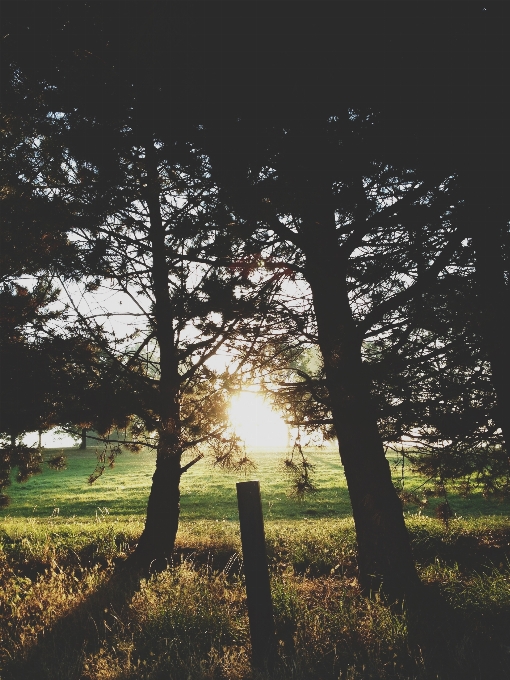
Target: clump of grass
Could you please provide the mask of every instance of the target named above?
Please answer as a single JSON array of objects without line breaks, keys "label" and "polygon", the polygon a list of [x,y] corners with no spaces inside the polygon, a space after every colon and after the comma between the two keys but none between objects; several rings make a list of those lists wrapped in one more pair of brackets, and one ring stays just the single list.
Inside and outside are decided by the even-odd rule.
[{"label": "clump of grass", "polygon": [[107,522],[82,522],[78,520],[73,521],[58,518],[46,520],[36,519],[23,522],[13,520],[4,523],[4,528],[0,536],[0,548],[9,564],[16,565],[16,571],[32,578],[57,564],[62,568],[89,568],[99,563],[104,566],[126,557],[130,550],[135,545],[142,526],[141,522],[118,522],[113,518]]},{"label": "clump of grass", "polygon": [[[238,581],[229,583],[224,573],[212,573],[203,567],[195,568],[192,563],[186,561],[144,582],[131,602],[111,639],[107,641],[99,653],[87,660],[84,678],[109,678],[107,668],[122,668],[122,678],[129,679],[152,677],[181,678],[225,677],[225,671],[229,668],[229,677],[242,677],[241,668],[249,667],[247,652],[248,639],[246,610],[243,590]],[[232,670],[239,665],[239,673]]]},{"label": "clump of grass", "polygon": [[79,580],[72,571],[62,569],[56,562],[42,574],[35,578],[20,575],[8,567],[4,558],[2,566],[2,594],[0,598],[0,619],[4,622],[1,627],[0,668],[9,660],[15,658],[23,658],[26,654],[49,629],[63,616],[86,600],[90,593],[94,591],[105,576],[97,566],[83,572]]},{"label": "clump of grass", "polygon": [[453,605],[458,609],[484,616],[506,615],[510,628],[510,565],[508,561],[503,569],[492,568],[489,574],[472,574],[468,579],[450,578],[446,583],[444,589]]},{"label": "clump of grass", "polygon": [[423,567],[434,564],[438,559],[449,565],[459,564],[464,572],[486,572],[491,570],[491,564],[503,567],[510,550],[510,524],[507,518],[495,517],[471,518],[452,518],[446,526],[441,520],[416,515],[407,517],[406,520],[416,561]]},{"label": "clump of grass", "polygon": [[267,523],[266,533],[268,556],[273,567],[278,570],[289,569],[296,574],[305,575],[309,577],[326,576],[333,574],[353,574],[355,566],[356,545],[353,520],[323,520],[319,522],[310,521],[287,523],[283,522]]}]

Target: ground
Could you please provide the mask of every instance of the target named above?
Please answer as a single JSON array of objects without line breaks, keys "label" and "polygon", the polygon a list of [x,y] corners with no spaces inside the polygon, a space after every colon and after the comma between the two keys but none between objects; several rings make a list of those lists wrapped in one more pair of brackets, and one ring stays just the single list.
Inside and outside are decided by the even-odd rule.
[{"label": "ground", "polygon": [[[95,466],[95,451],[69,452],[67,471],[47,471],[25,484],[11,486],[12,505],[3,510],[0,546],[0,680],[58,680],[211,679],[234,680],[262,678],[329,680],[379,678],[412,679],[493,679],[510,677],[510,502],[483,498],[478,493],[465,499],[452,489],[448,499],[456,515],[446,523],[434,517],[440,497],[429,496],[425,507],[409,505],[405,512],[417,565],[426,590],[422,601],[389,607],[374,593],[370,599],[361,596],[356,579],[354,531],[338,454],[316,450],[309,454],[316,466],[317,493],[302,500],[288,496],[288,484],[279,472],[283,452],[255,452],[260,467],[246,478],[260,478],[278,643],[278,659],[272,671],[255,675],[249,666],[249,637],[235,495],[236,475],[213,469],[203,460],[183,476],[181,525],[175,555],[167,570],[137,582],[118,569],[140,535],[153,462],[150,453],[125,454],[90,487],[86,481]],[[423,482],[406,469],[404,485],[409,491]],[[397,459],[392,461],[396,478],[400,476]]]}]

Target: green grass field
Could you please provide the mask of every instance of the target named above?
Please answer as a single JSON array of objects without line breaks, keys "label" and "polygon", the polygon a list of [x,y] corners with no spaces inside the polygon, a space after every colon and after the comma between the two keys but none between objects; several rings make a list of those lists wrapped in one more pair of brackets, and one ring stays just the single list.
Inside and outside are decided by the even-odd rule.
[{"label": "green grass field", "polygon": [[[375,592],[371,599],[361,595],[356,578],[356,543],[347,490],[337,451],[312,449],[307,455],[316,466],[315,479],[319,491],[300,500],[289,495],[289,482],[279,470],[285,451],[253,451],[258,468],[245,477],[219,470],[202,460],[182,477],[182,510],[175,555],[167,570],[139,582],[115,570],[133,548],[141,532],[154,464],[153,453],[125,454],[92,485],[86,483],[96,464],[95,450],[68,449],[68,469],[58,472],[48,469],[24,483],[10,486],[11,506],[2,509],[0,528],[0,680],[458,680],[506,680],[510,675],[510,502],[484,498],[476,491],[465,499],[452,486],[447,495],[455,515],[447,524],[434,517],[436,505],[445,499],[429,495],[425,507],[406,505],[405,514],[418,571],[424,585],[422,602],[392,608],[383,604]],[[250,667],[250,642],[234,482],[245,478],[260,479],[278,646],[275,670],[256,674]],[[421,493],[428,484],[405,468],[404,489]],[[398,459],[390,459],[397,482],[402,474]],[[61,450],[47,450],[47,459]]]},{"label": "green grass field", "polygon": [[[254,450],[251,455],[258,468],[245,474],[233,473],[213,467],[207,459],[203,459],[183,475],[181,485],[181,521],[209,519],[237,521],[236,481],[247,479],[260,479],[264,514],[267,519],[346,518],[351,516],[351,508],[342,467],[336,449],[310,449],[306,454],[315,467],[314,480],[318,490],[300,499],[291,496],[289,480],[281,470],[281,463],[286,454],[285,450]],[[144,516],[154,467],[154,454],[147,450],[137,454],[126,452],[117,457],[114,469],[106,468],[102,476],[91,485],[86,481],[96,466],[96,449],[90,448],[85,451],[74,449],[63,450],[67,457],[67,470],[55,471],[45,466],[44,472],[21,484],[14,481],[7,491],[12,501],[7,508],[1,510],[0,517],[22,518],[59,516],[63,518],[93,518],[107,514],[120,518]],[[456,516],[510,515],[510,501],[483,498],[481,492],[476,490],[466,498],[460,495],[453,484],[449,490],[449,502]],[[404,481],[405,490],[423,492],[425,479],[413,474],[406,468]],[[406,506],[406,512],[434,516],[435,506],[444,499],[429,497],[426,507],[420,508],[412,504]],[[390,458],[396,481],[400,481],[400,462],[395,458]],[[46,460],[63,451],[59,449],[47,449],[44,454]]]}]

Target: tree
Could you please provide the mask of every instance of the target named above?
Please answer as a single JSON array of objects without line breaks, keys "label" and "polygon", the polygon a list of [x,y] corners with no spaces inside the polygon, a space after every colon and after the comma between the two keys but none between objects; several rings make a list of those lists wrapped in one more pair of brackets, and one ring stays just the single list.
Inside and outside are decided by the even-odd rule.
[{"label": "tree", "polygon": [[44,80],[21,70],[6,46],[3,42],[1,130],[2,134],[1,195],[2,226],[0,264],[0,350],[2,367],[0,432],[10,443],[2,449],[2,487],[9,482],[11,468],[18,466],[20,480],[41,469],[41,455],[37,447],[23,446],[16,440],[27,431],[43,431],[58,425],[64,426],[87,418],[103,431],[126,419],[126,413],[120,414],[122,400],[106,400],[106,382],[113,379],[111,369],[104,373],[102,386],[98,383],[97,372],[98,348],[69,325],[64,308],[58,303],[59,291],[54,284],[56,278],[66,282],[94,273],[94,257],[85,262],[76,241],[70,241],[68,235],[72,226],[89,224],[93,212],[85,210],[80,202],[83,196],[63,191],[68,182],[66,149],[62,143],[63,123],[46,102],[50,89]]},{"label": "tree", "polygon": [[[226,201],[232,208],[239,229],[244,228],[253,249],[258,249],[264,257],[282,261],[309,287],[309,304],[313,305],[316,340],[322,355],[329,404],[352,503],[358,541],[360,580],[367,591],[380,585],[392,596],[415,590],[417,580],[400,503],[395,492],[377,425],[377,416],[370,394],[367,372],[362,361],[362,342],[365,335],[381,333],[394,312],[403,308],[441,274],[458,247],[461,238],[450,217],[450,207],[455,200],[455,183],[440,173],[420,176],[411,169],[389,164],[372,149],[374,129],[372,114],[365,115],[352,109],[341,112],[299,122],[286,117],[284,124],[268,122],[264,128],[258,120],[256,132],[245,118],[231,123],[230,136],[224,131],[220,148],[214,146],[215,132],[210,133],[208,150]],[[413,242],[418,234],[434,237],[434,258],[422,267],[421,257],[401,259],[400,241]],[[295,312],[296,328],[306,333],[299,308]],[[384,261],[374,259],[376,252],[384,253]]]},{"label": "tree", "polygon": [[[424,49],[417,67],[397,39],[387,53],[384,45],[396,14],[383,5],[369,18],[377,28],[370,37],[376,47],[355,39],[323,40],[323,28],[295,62],[273,58],[295,38],[293,29],[265,47],[265,66],[250,85],[257,93],[251,97],[238,88],[235,97],[225,94],[218,110],[207,98],[207,88],[195,88],[194,69],[205,63],[200,55],[207,54],[207,74],[224,73],[222,50],[208,49],[191,39],[192,14],[153,13],[147,21],[139,3],[132,3],[121,31],[115,6],[105,21],[84,2],[77,12],[91,30],[75,32],[85,77],[67,79],[79,85],[68,101],[95,125],[101,124],[111,149],[132,133],[130,149],[143,149],[137,162],[130,150],[126,163],[117,163],[122,154],[110,154],[107,172],[101,138],[83,136],[89,147],[76,169],[75,189],[85,184],[91,192],[85,204],[93,215],[101,202],[106,208],[104,216],[119,214],[132,199],[134,187],[120,178],[123,172],[141,165],[143,196],[150,225],[147,247],[152,250],[155,300],[155,336],[161,352],[161,394],[167,395],[161,407],[161,441],[168,440],[167,453],[178,440],[179,430],[169,433],[176,418],[177,374],[169,315],[171,306],[161,250],[165,245],[158,180],[159,164],[150,159],[169,153],[177,137],[182,140],[187,121],[207,123],[207,144],[228,210],[235,215],[236,237],[246,242],[242,257],[266,260],[269,256],[306,281],[313,301],[317,340],[323,357],[326,384],[350,488],[359,541],[361,578],[366,589],[378,583],[369,574],[381,574],[388,592],[411,590],[417,582],[398,501],[394,496],[361,359],[362,338],[367,332],[381,333],[395,310],[402,309],[443,270],[460,242],[459,231],[446,218],[452,186],[440,184],[453,175],[443,170],[421,171],[424,167],[403,161],[402,153],[392,154],[384,146],[384,134],[356,111],[359,98],[345,94],[346,106],[328,105],[322,111],[320,99],[338,100],[338,88],[328,88],[328,96],[295,96],[290,107],[278,109],[289,93],[280,88],[282,76],[298,74],[297,62],[324,85],[341,75],[343,94],[349,74],[323,67],[349,57],[349,63],[359,63],[348,82],[358,82],[363,63],[373,70],[374,55],[385,54],[399,73],[427,72],[434,57],[434,80],[444,67],[444,56],[451,53],[451,32],[458,16],[447,2],[439,12],[450,28],[432,55]],[[401,259],[403,250],[392,251],[392,244],[415,236],[407,226],[416,224],[436,233],[432,262]],[[171,88],[160,67],[180,63],[178,53],[183,47],[182,35],[190,40],[185,69],[173,68]],[[346,11],[344,32],[368,19],[350,8]],[[66,69],[62,56],[68,49],[65,37],[54,50],[61,78]],[[387,254],[382,271],[361,252],[378,250]],[[268,73],[276,74],[266,94],[267,114],[259,86]],[[437,21],[435,10],[424,12],[425,35]],[[288,13],[269,9],[270,19],[288,25]],[[105,244],[101,238],[89,257],[100,260]],[[170,23],[182,36],[173,43],[166,35]],[[300,332],[303,308],[290,310]],[[213,49],[216,31],[209,30],[207,45]],[[61,20],[58,30],[68,36],[73,35]],[[226,123],[222,129],[208,123],[216,118]],[[258,121],[249,125],[254,102]],[[333,42],[345,52],[327,51]],[[304,11],[292,25],[303,25]],[[58,8],[72,14],[68,2]],[[112,60],[120,77],[112,78]],[[392,99],[385,83],[383,99]],[[177,51],[165,49],[165,45],[177,44]],[[238,65],[235,76],[246,76]],[[191,87],[174,88],[190,80]],[[370,271],[370,280],[363,278],[365,269]],[[27,61],[21,49],[18,58]]]},{"label": "tree", "polygon": [[509,321],[510,297],[509,280],[510,268],[510,254],[509,250],[510,238],[510,215],[503,199],[503,181],[502,172],[490,172],[486,170],[473,172],[463,172],[462,166],[459,173],[464,188],[466,199],[466,214],[465,235],[470,238],[474,254],[474,264],[478,306],[480,313],[479,331],[490,363],[492,380],[497,397],[497,403],[494,415],[495,421],[501,429],[508,454],[510,446],[510,361],[502,328],[506,327]]},{"label": "tree", "polygon": [[[18,481],[25,481],[31,474],[42,471],[42,459],[40,446],[25,446],[18,441],[26,433],[36,431],[42,432],[57,426],[64,427],[83,422],[105,434],[114,427],[126,427],[137,408],[137,392],[114,373],[115,368],[86,337],[81,336],[72,328],[57,333],[58,326],[65,322],[62,313],[51,308],[58,298],[58,291],[40,279],[31,291],[16,283],[6,284],[0,292],[0,361],[2,368],[2,379],[0,393],[0,438],[5,441],[2,451],[2,477],[0,491],[9,484],[11,468],[19,467]],[[7,505],[8,497],[2,494],[2,502]]]},{"label": "tree", "polygon": [[0,394],[2,404],[0,419],[0,432],[8,436],[12,447],[20,435],[29,431],[46,429],[52,425],[51,410],[46,398],[49,373],[45,360],[47,356],[42,347],[34,342],[30,342],[29,335],[40,330],[48,320],[56,316],[47,310],[47,306],[55,300],[56,294],[49,285],[39,284],[31,291],[18,284],[5,285],[0,293],[0,349],[2,369],[2,387]]},{"label": "tree", "polygon": [[[471,255],[465,274],[469,276],[473,268],[476,272],[472,287],[468,287],[473,316],[478,318],[478,336],[489,363],[497,404],[494,414],[508,450],[508,420],[510,409],[509,382],[510,372],[508,355],[500,328],[508,325],[509,295],[508,286],[509,264],[508,258],[509,216],[504,197],[503,188],[507,174],[505,163],[506,115],[503,107],[505,82],[502,75],[504,39],[500,29],[506,18],[507,5],[497,2],[490,5],[475,3],[445,7],[444,29],[454,17],[456,25],[450,29],[449,44],[456,43],[455,56],[450,59],[443,57],[442,77],[434,74],[436,88],[427,87],[424,78],[411,97],[404,94],[387,99],[379,108],[381,131],[380,142],[389,146],[393,144],[398,154],[409,163],[426,171],[436,171],[442,168],[445,175],[455,175],[462,195],[459,222]],[[441,59],[439,50],[435,49],[436,58]]]},{"label": "tree", "polygon": [[[212,439],[217,463],[226,466],[236,459],[240,464],[247,459],[234,437],[224,436],[229,390],[239,382],[235,371],[216,372],[207,364],[221,346],[235,352],[241,328],[247,342],[255,346],[266,311],[264,298],[270,287],[259,289],[250,285],[224,255],[231,246],[214,228],[215,188],[208,178],[204,159],[182,141],[179,124],[169,131],[167,121],[154,118],[154,96],[163,107],[169,103],[168,88],[163,93],[143,75],[158,70],[149,43],[142,41],[122,45],[120,61],[107,45],[119,35],[117,18],[86,4],[70,5],[64,2],[55,16],[31,5],[30,17],[20,17],[14,7],[10,22],[13,73],[28,73],[40,85],[45,109],[58,124],[59,172],[49,177],[44,190],[73,214],[64,229],[80,252],[84,291],[90,296],[109,288],[123,294],[134,306],[128,315],[138,326],[126,336],[107,324],[112,312],[92,316],[71,292],[69,298],[82,337],[103,355],[69,373],[63,365],[57,372],[60,395],[68,398],[70,385],[88,383],[84,394],[67,400],[59,418],[86,426],[106,415],[90,407],[90,399],[117,403],[126,383],[134,394],[129,413],[138,419],[131,428],[140,441],[157,449],[156,465],[144,529],[134,559],[146,565],[171,555],[179,516],[179,485],[181,474],[202,456],[181,466],[182,454]],[[26,33],[43,47],[41,63],[33,63],[21,47]],[[67,37],[85,22],[93,29],[69,51]],[[140,3],[124,15],[127,31],[139,30]],[[48,20],[59,39],[48,46]],[[107,408],[107,417],[99,431],[112,424],[112,408]],[[62,346],[63,364],[69,350]]]},{"label": "tree", "polygon": [[485,492],[503,491],[507,485],[508,463],[501,432],[497,425],[497,402],[483,340],[480,333],[476,284],[461,266],[455,273],[451,271],[431,287],[425,297],[414,310],[410,311],[407,324],[396,327],[390,336],[373,340],[365,349],[379,412],[381,433],[388,445],[399,448],[401,440],[407,440],[407,447],[400,449],[402,454],[412,459],[414,465],[441,485],[452,479],[463,479],[467,489],[473,477],[484,486]]},{"label": "tree", "polygon": [[[83,251],[101,244],[103,273],[112,283],[99,288],[119,291],[133,306],[125,312],[135,321],[136,328],[123,339],[115,328],[107,332],[103,315],[92,319],[73,301],[75,314],[84,332],[100,347],[119,375],[137,394],[138,404],[133,404],[131,412],[138,417],[144,429],[154,434],[146,443],[157,450],[155,471],[148,504],[146,524],[133,559],[145,565],[172,554],[178,524],[180,477],[201,455],[182,465],[183,454],[212,439],[216,463],[226,466],[248,461],[234,438],[224,434],[228,425],[227,410],[229,393],[240,381],[233,368],[221,374],[207,364],[221,347],[240,356],[238,374],[246,357],[241,352],[242,344],[256,346],[267,316],[266,294],[270,293],[271,285],[253,286],[230,264],[231,240],[225,241],[209,222],[215,209],[214,186],[207,179],[202,160],[191,157],[188,167],[182,164],[167,159],[167,149],[156,141],[145,140],[145,146],[136,146],[130,138],[122,150],[127,178],[134,191],[121,209],[93,231],[76,230],[73,236],[83,244]],[[193,162],[198,162],[198,170],[193,170]]]},{"label": "tree", "polygon": [[[268,300],[273,284],[252,285],[234,265],[241,240],[228,238],[214,226],[224,215],[204,158],[180,136],[155,122],[145,103],[145,89],[131,88],[134,73],[119,73],[101,62],[98,78],[96,54],[79,57],[70,72],[55,77],[57,90],[51,90],[52,105],[60,123],[60,142],[65,152],[65,176],[59,179],[58,190],[61,200],[79,208],[75,223],[68,229],[84,263],[83,292],[74,293],[61,281],[62,290],[69,290],[69,303],[81,336],[102,353],[98,361],[82,373],[59,370],[61,396],[70,395],[69,379],[74,385],[90,379],[90,369],[99,373],[78,398],[69,398],[60,416],[72,423],[96,427],[102,433],[126,413],[138,418],[130,430],[137,436],[125,443],[131,447],[144,443],[156,449],[156,468],[148,504],[146,524],[133,559],[144,566],[171,556],[178,524],[180,477],[202,454],[183,464],[183,454],[211,441],[217,464],[238,466],[248,462],[235,437],[225,433],[228,427],[227,408],[230,391],[239,385],[239,377],[247,358],[241,347],[256,348],[268,318]],[[105,291],[119,293],[118,302],[131,305],[124,313],[98,309],[92,314],[87,304],[101,305]],[[222,372],[212,368],[209,362],[220,348],[237,356],[238,366]],[[75,92],[76,70],[81,74],[80,84],[88,78],[90,103],[81,102],[82,92]],[[108,323],[112,317],[128,317],[131,327],[126,335]],[[106,404],[122,404],[117,417],[114,408],[96,409],[106,398]],[[119,398],[132,392],[132,399]],[[119,97],[125,106],[118,107]]]},{"label": "tree", "polygon": [[[458,188],[458,200],[454,217],[463,240],[445,280],[434,286],[415,304],[408,322],[395,332],[387,347],[388,355],[375,370],[377,375],[385,364],[392,376],[389,383],[381,382],[391,395],[391,383],[398,369],[406,373],[412,386],[407,389],[398,379],[400,395],[417,397],[419,380],[432,391],[413,402],[407,399],[390,407],[386,397],[386,413],[414,423],[414,427],[404,427],[409,437],[410,430],[422,429],[421,441],[429,452],[422,456],[423,465],[433,474],[456,477],[474,473],[487,488],[502,491],[507,487],[508,463],[509,363],[501,328],[506,325],[509,310],[508,271],[509,220],[502,193],[504,177],[503,154],[504,119],[499,88],[475,87],[468,98],[456,92],[450,93],[447,111],[437,100],[418,97],[416,102],[400,102],[380,108],[383,138],[397,145],[399,155],[425,172],[443,170],[444,174],[454,177]],[[480,44],[484,47],[477,60],[477,69],[498,74],[501,45],[497,38],[501,7],[494,6],[479,13]],[[440,409],[431,406],[436,395]],[[399,369],[390,368],[393,360]]]},{"label": "tree", "polygon": [[[51,392],[47,329],[58,316],[53,306],[59,293],[51,284],[50,267],[68,276],[75,269],[76,253],[66,236],[69,214],[57,196],[45,192],[47,178],[55,174],[58,165],[51,139],[52,122],[46,119],[47,110],[41,105],[41,87],[13,69],[6,58],[2,64],[1,152],[2,158],[0,174],[2,223],[0,259],[0,359],[2,374],[0,389],[0,433],[7,444],[2,448],[0,492],[10,483],[11,468],[18,467],[18,481],[24,481],[33,473],[41,471],[41,455],[37,448],[19,444],[18,438],[27,431],[46,430],[54,424],[54,413],[49,396]],[[1,503],[8,504],[8,496],[1,494]]]},{"label": "tree", "polygon": [[43,383],[46,371],[41,363],[41,354],[34,346],[27,343],[22,331],[22,327],[35,321],[40,322],[43,316],[42,310],[51,299],[51,293],[48,288],[38,287],[30,292],[21,286],[5,284],[0,292],[0,361],[2,368],[2,379],[0,393],[0,438],[5,440],[0,455],[0,506],[8,505],[9,499],[3,492],[10,483],[11,468],[18,467],[18,481],[23,481],[33,474],[41,471],[41,456],[37,449],[18,444],[18,437],[27,431],[46,427],[50,418],[45,398]]}]

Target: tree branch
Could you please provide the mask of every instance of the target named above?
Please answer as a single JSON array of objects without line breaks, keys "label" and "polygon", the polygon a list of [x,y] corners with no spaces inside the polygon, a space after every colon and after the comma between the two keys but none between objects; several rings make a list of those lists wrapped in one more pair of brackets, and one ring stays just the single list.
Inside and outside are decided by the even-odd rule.
[{"label": "tree branch", "polygon": [[378,321],[388,314],[412,299],[415,295],[423,291],[430,282],[448,265],[454,252],[463,239],[463,235],[460,229],[457,229],[451,237],[449,241],[443,250],[437,257],[433,264],[421,274],[419,278],[412,284],[392,297],[384,301],[368,313],[362,321],[358,323],[358,328],[362,335]]},{"label": "tree branch", "polygon": [[201,453],[200,454],[196,456],[193,460],[188,463],[180,468],[180,473],[181,475],[189,469],[195,464],[201,460],[204,456],[204,455],[205,454]]}]

